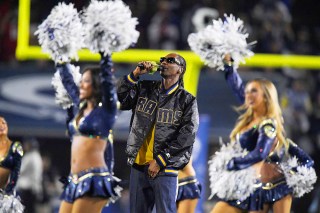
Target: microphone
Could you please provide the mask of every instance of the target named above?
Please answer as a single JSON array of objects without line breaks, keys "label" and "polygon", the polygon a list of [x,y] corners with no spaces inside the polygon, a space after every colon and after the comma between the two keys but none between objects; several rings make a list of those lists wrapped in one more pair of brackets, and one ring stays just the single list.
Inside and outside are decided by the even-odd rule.
[{"label": "microphone", "polygon": [[[147,62],[151,63],[152,66],[149,72],[147,73],[152,74],[153,74],[158,71],[162,71],[164,70],[163,66],[160,65],[153,61],[147,61]],[[140,69],[140,70],[144,70],[145,68],[144,64],[140,63],[137,65]]]},{"label": "microphone", "polygon": [[157,71],[161,72],[159,71],[164,71],[164,67],[162,65],[158,65],[160,66],[157,68]]},{"label": "microphone", "polygon": [[144,70],[145,69],[144,64],[140,63],[139,62],[138,67],[141,69],[139,70]]}]

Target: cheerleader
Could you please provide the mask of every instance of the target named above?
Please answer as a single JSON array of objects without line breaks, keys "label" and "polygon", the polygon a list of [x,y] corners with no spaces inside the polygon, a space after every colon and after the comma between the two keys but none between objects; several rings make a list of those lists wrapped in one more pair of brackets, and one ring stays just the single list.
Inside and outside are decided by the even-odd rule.
[{"label": "cheerleader", "polygon": [[[241,115],[235,128],[231,134],[231,139],[237,136],[237,125],[240,127],[242,121],[244,125],[252,122],[249,117],[255,118],[256,112],[263,112],[264,120],[258,124],[256,128],[260,128],[264,126],[266,137],[259,133],[256,139],[258,142],[253,151],[248,147],[254,144],[250,139],[255,133],[255,127],[243,130],[239,127],[241,146],[247,148],[249,153],[243,157],[231,159],[228,163],[228,170],[240,170],[253,165],[259,175],[257,190],[250,195],[251,203],[255,202],[251,200],[254,196],[259,202],[259,207],[253,210],[262,210],[262,212],[268,212],[271,207],[275,213],[290,213],[291,205],[293,196],[300,197],[305,193],[311,191],[316,180],[315,170],[312,167],[314,163],[312,159],[300,148],[290,140],[284,138],[284,132],[281,117],[276,117],[282,114],[278,103],[278,99],[275,88],[269,81],[260,79],[252,80],[245,87],[237,72],[232,66],[230,55],[226,55],[225,64],[226,79],[231,88],[243,105],[238,109],[246,109],[245,113]],[[234,202],[230,201],[226,202],[239,208],[243,202],[239,201]],[[263,138],[266,141],[264,145],[257,147]],[[242,135],[246,135],[247,138],[241,142]],[[248,121],[243,120],[249,114]],[[256,164],[257,160],[261,160],[259,164]],[[258,196],[253,195],[258,191]],[[272,112],[276,112],[273,117]],[[282,130],[277,133],[277,129]],[[265,82],[260,84],[257,82]],[[252,112],[248,112],[251,108]]]},{"label": "cheerleader", "polygon": [[245,85],[236,70],[240,63],[245,63],[245,58],[253,56],[253,52],[248,48],[255,42],[247,43],[248,35],[245,31],[242,19],[224,14],[225,19],[213,20],[213,23],[198,33],[189,34],[188,41],[191,48],[207,65],[218,70],[224,70],[227,81],[242,105],[235,109],[242,113],[230,135],[230,143],[222,145],[221,149],[209,160],[209,169],[211,196],[217,196],[219,200],[211,212],[238,212],[245,211],[254,212],[267,211],[272,205],[274,212],[289,212],[292,200],[292,195],[300,196],[312,190],[312,186],[315,182],[316,178],[311,158],[292,142],[285,138],[281,109],[279,104],[277,91],[273,83],[265,79],[255,79],[250,81]]},{"label": "cheerleader", "polygon": [[[61,196],[62,202],[60,208],[60,213],[79,212],[101,212],[103,207],[110,202],[115,202],[120,196],[120,180],[112,175],[113,163],[113,151],[111,142],[108,138],[116,118],[117,106],[117,98],[114,84],[113,65],[111,58],[112,53],[126,49],[133,43],[137,41],[139,34],[135,29],[137,22],[136,18],[132,18],[130,9],[121,1],[100,1],[92,0],[87,8],[81,14],[82,18],[72,4],[59,3],[51,12],[47,18],[38,28],[39,42],[44,52],[48,53],[55,62],[57,70],[52,82],[56,92],[56,102],[67,110],[68,116],[67,130],[71,140],[71,169],[69,177],[65,181],[64,191]],[[86,67],[80,75],[78,68],[70,64],[71,59],[77,59],[77,53],[82,47],[86,47],[95,53],[101,53],[100,67]]]},{"label": "cheerleader", "polygon": [[19,176],[21,164],[21,160],[23,156],[23,152],[22,145],[18,142],[12,142],[8,137],[8,126],[6,120],[2,117],[0,117],[0,153],[1,157],[0,162],[0,186],[1,190],[0,195],[0,212],[10,212],[23,213],[24,208],[20,201],[20,198],[15,196],[15,187]]},{"label": "cheerleader", "polygon": [[[233,67],[226,65],[225,69],[228,83],[229,83],[242,104],[237,110],[243,111],[230,135],[231,143],[239,143],[242,149],[247,151],[246,155],[231,158],[226,165],[228,171],[237,171],[251,168],[255,171],[253,179],[257,179],[253,187],[254,189],[246,199],[223,199],[216,204],[211,213],[224,212],[228,209],[232,212],[240,212],[244,210],[251,212],[257,212],[263,209],[262,189],[262,185],[260,177],[260,172],[266,159],[273,150],[275,141],[278,142],[277,150],[283,147],[288,147],[288,144],[283,135],[284,130],[282,123],[281,110],[279,105],[277,92],[275,86],[269,81],[265,79],[255,79],[244,85],[236,72],[234,72]],[[227,59],[227,63],[231,62],[231,59]],[[237,184],[241,184],[240,180]]]},{"label": "cheerleader", "polygon": [[196,177],[196,173],[192,165],[192,157],[189,162],[183,169],[179,171],[178,176],[178,193],[176,202],[177,204],[177,212],[180,213],[191,213],[195,212],[196,207],[200,197],[202,187],[200,183],[197,179]]}]

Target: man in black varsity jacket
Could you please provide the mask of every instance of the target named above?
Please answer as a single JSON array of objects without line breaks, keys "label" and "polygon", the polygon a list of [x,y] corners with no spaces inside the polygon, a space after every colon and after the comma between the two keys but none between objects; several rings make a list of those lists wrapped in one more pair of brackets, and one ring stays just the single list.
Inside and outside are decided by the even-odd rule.
[{"label": "man in black varsity jacket", "polygon": [[183,84],[183,76],[186,70],[186,62],[184,58],[175,53],[171,53],[164,57],[159,58],[161,64],[159,68],[162,81],[139,81],[139,76],[149,72],[153,65],[149,62],[142,62],[128,75],[123,77],[119,82],[117,90],[118,98],[121,104],[121,110],[132,110],[131,128],[127,143],[126,152],[128,159],[128,164],[132,166],[130,178],[130,213],[151,212],[155,203],[157,212],[161,212],[172,213],[176,212],[177,176],[179,170],[183,168],[189,161],[199,123],[199,118],[196,98],[184,89]]}]

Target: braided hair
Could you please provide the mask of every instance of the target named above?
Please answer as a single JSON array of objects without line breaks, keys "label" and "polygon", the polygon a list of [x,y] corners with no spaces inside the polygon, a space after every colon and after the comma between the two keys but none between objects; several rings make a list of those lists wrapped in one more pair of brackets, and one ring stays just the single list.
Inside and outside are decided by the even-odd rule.
[{"label": "braided hair", "polygon": [[186,61],[181,55],[177,55],[177,58],[179,62],[182,69],[182,71],[179,77],[179,83],[183,88],[184,86],[184,84],[183,77],[186,71]]}]

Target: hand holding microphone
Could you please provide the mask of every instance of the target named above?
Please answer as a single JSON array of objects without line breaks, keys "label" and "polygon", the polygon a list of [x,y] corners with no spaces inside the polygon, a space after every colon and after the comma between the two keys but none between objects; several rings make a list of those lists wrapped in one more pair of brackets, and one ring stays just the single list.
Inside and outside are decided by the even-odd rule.
[{"label": "hand holding microphone", "polygon": [[161,71],[163,69],[161,65],[158,64],[154,61],[142,61],[144,62],[140,62],[137,67],[133,72],[135,76],[136,77],[140,75],[142,75],[146,73],[153,74],[158,71]]},{"label": "hand holding microphone", "polygon": [[[154,61],[144,61],[146,62],[139,63],[138,66],[141,70],[147,69],[149,74],[154,74],[156,72],[161,70],[161,65],[158,64]],[[146,63],[147,65],[147,66],[145,65]],[[151,66],[148,66],[149,65]]]}]

